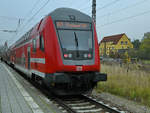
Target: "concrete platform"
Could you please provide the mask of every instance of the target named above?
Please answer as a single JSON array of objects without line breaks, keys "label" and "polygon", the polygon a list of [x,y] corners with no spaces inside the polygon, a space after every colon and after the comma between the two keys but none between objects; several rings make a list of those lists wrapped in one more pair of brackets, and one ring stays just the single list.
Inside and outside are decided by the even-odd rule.
[{"label": "concrete platform", "polygon": [[5,64],[1,63],[0,64],[0,113],[44,113],[43,111],[39,106],[33,99],[29,94],[17,80],[14,76],[9,70]]}]

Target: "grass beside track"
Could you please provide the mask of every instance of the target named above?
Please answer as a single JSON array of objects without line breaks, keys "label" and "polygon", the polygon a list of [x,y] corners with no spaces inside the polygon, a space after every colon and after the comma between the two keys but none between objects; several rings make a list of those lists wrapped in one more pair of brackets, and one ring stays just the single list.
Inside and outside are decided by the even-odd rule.
[{"label": "grass beside track", "polygon": [[111,93],[117,95],[125,97],[131,100],[133,100],[141,103],[145,105],[150,107],[150,73],[146,72],[136,69],[132,68],[135,66],[133,65],[131,65],[130,68],[126,68],[126,66],[123,66],[121,67],[118,65],[113,64],[111,65],[102,64],[101,67],[101,72],[106,73],[108,74],[108,78],[107,82],[102,82],[98,83],[98,85],[96,89],[97,92],[101,92],[102,91]]},{"label": "grass beside track", "polygon": [[142,63],[147,64],[149,64],[150,66],[150,60],[143,60]]}]

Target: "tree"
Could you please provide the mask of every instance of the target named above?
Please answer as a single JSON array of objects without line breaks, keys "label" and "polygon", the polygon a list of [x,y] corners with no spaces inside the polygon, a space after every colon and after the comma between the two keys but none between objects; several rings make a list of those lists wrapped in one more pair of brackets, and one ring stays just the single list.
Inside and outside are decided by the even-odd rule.
[{"label": "tree", "polygon": [[150,32],[146,32],[148,33],[145,33],[143,38],[141,42],[140,48],[140,52],[139,50],[140,54],[140,58],[145,59],[150,59]]},{"label": "tree", "polygon": [[139,49],[141,42],[140,43],[139,39],[137,39],[132,42],[132,43],[135,49]]},{"label": "tree", "polygon": [[133,49],[129,49],[128,53],[131,58],[139,58],[139,53],[140,55],[139,50],[140,49],[136,49],[132,48]]}]

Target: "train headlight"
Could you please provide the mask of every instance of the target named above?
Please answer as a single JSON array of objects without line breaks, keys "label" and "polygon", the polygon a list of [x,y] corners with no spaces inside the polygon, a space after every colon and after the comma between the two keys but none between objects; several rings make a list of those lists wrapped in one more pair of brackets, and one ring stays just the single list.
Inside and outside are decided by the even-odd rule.
[{"label": "train headlight", "polygon": [[72,58],[72,54],[69,54],[68,57],[71,58]]},{"label": "train headlight", "polygon": [[64,58],[72,58],[72,54],[70,53],[68,54],[64,54]]},{"label": "train headlight", "polygon": [[92,56],[89,52],[88,57],[89,58],[93,57]]},{"label": "train headlight", "polygon": [[84,58],[87,58],[89,56],[86,54],[84,54]]},{"label": "train headlight", "polygon": [[64,58],[68,58],[68,54],[64,54]]}]

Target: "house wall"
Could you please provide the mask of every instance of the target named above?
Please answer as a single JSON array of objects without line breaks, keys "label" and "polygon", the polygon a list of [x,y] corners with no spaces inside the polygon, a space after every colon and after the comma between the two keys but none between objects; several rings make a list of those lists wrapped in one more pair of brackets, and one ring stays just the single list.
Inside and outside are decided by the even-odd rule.
[{"label": "house wall", "polygon": [[[123,35],[121,39],[119,40],[117,44],[113,44],[113,42],[104,42],[100,43],[99,49],[101,57],[102,56],[104,56],[105,55],[105,51],[106,51],[106,56],[107,54],[109,57],[111,51],[112,52],[118,52],[118,50],[124,49],[124,50],[128,49],[133,48],[133,45],[126,35]],[[105,46],[106,46],[106,50],[105,50]]]},{"label": "house wall", "polygon": [[126,35],[123,35],[122,37],[115,46],[115,49],[118,49],[116,50],[121,49],[126,49],[133,48],[133,45]]}]

